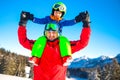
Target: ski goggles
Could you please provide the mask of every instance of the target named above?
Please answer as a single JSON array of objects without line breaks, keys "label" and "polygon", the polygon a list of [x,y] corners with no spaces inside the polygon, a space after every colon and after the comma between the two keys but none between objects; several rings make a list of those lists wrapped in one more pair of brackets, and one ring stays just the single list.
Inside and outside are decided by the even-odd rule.
[{"label": "ski goggles", "polygon": [[55,4],[54,8],[52,9],[57,10],[59,10],[61,12],[65,12],[65,11],[64,7],[58,4]]},{"label": "ski goggles", "polygon": [[53,31],[58,31],[58,25],[56,24],[50,23],[46,25],[46,30],[48,31],[52,30]]}]

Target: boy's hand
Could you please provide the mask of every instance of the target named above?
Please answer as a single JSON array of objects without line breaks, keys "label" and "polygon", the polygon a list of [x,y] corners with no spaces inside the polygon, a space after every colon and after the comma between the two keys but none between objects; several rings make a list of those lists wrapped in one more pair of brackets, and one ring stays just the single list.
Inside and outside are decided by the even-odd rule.
[{"label": "boy's hand", "polygon": [[89,16],[88,11],[83,12],[79,13],[79,15],[75,17],[76,22],[80,22],[83,21],[81,22],[85,21],[86,17],[88,17]]},{"label": "boy's hand", "polygon": [[33,14],[31,14],[28,12],[22,11],[20,15],[20,18],[19,25],[24,26],[26,26],[28,20],[33,20],[34,16],[33,18]]},{"label": "boy's hand", "polygon": [[33,14],[29,14],[31,13],[29,12],[22,11],[23,17],[27,19],[28,20],[33,20],[34,19],[34,15]]},{"label": "boy's hand", "polygon": [[76,23],[83,21],[82,20],[82,16],[80,14],[76,16],[75,19]]}]

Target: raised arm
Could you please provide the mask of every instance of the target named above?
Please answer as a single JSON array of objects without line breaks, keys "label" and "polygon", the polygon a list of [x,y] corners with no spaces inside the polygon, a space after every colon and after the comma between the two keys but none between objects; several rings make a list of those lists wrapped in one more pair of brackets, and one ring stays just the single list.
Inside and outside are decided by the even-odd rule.
[{"label": "raised arm", "polygon": [[34,43],[34,40],[30,40],[27,38],[27,34],[25,33],[27,33],[26,29],[26,25],[28,20],[28,17],[24,16],[27,15],[23,12],[22,11],[20,18],[18,32],[18,39],[21,45],[26,48],[30,50],[31,50]]},{"label": "raised arm", "polygon": [[40,24],[47,24],[49,22],[50,18],[51,17],[47,16],[44,18],[40,18],[34,17],[34,15],[29,12],[23,11],[22,12],[24,13],[24,17],[25,15],[27,19],[35,23]]},{"label": "raised arm", "polygon": [[62,27],[67,26],[71,26],[82,21],[84,19],[85,15],[84,16],[85,12],[81,12],[80,14],[79,12],[79,16],[78,14],[74,19],[68,20],[61,20],[59,24],[61,25],[59,26],[64,26]]},{"label": "raised arm", "polygon": [[88,12],[83,13],[81,14],[80,12],[80,16],[84,18],[82,19],[83,27],[82,31],[80,35],[80,39],[76,41],[71,41],[71,43],[72,53],[76,52],[82,49],[88,45],[90,37],[91,31],[89,23],[90,23],[90,20]]},{"label": "raised arm", "polygon": [[33,22],[39,24],[47,24],[48,23],[50,19],[49,18],[51,17],[47,16],[44,18],[38,18],[34,17]]},{"label": "raised arm", "polygon": [[72,53],[76,52],[82,49],[87,46],[90,38],[90,36],[91,30],[89,25],[88,27],[84,27],[82,30],[80,37],[80,39],[76,41],[71,41],[70,44],[71,42]]},{"label": "raised arm", "polygon": [[73,20],[63,20],[60,22],[60,26],[64,26],[62,27],[67,26],[71,26],[75,24],[76,24],[76,23],[75,19],[71,19]]}]

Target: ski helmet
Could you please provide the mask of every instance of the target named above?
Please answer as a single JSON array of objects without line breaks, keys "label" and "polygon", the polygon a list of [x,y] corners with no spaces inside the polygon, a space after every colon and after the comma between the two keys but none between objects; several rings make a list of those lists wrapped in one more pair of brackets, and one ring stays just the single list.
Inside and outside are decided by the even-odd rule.
[{"label": "ski helmet", "polygon": [[62,3],[62,2],[58,2],[54,4],[52,8],[52,16],[54,13],[54,11],[58,11],[62,12],[62,16],[60,17],[63,17],[66,12],[66,8],[65,4]]},{"label": "ski helmet", "polygon": [[45,25],[44,34],[45,36],[46,34],[45,35],[46,31],[57,31],[59,35],[59,25],[55,23],[49,23]]}]

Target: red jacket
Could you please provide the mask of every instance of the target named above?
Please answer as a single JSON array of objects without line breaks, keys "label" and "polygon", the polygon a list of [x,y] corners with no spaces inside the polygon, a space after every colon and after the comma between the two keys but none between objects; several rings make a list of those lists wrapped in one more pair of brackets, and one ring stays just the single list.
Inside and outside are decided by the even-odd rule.
[{"label": "red jacket", "polygon": [[[59,40],[57,40],[53,42],[47,42],[47,43],[42,56],[40,62],[39,66],[34,66],[34,80],[65,80],[66,72],[67,67],[64,67],[62,63],[62,59],[60,55],[59,44]],[[76,52],[82,49],[86,46],[87,46],[90,36],[90,33],[91,31],[89,26],[88,28],[84,28],[83,27],[82,32],[80,36],[80,40],[74,41],[70,41],[72,51],[72,55],[75,51]],[[32,50],[32,47],[35,41],[36,40],[29,40],[27,37],[26,31],[26,27],[22,26],[19,26],[18,31],[18,36],[20,44],[24,47],[30,50]]]}]

